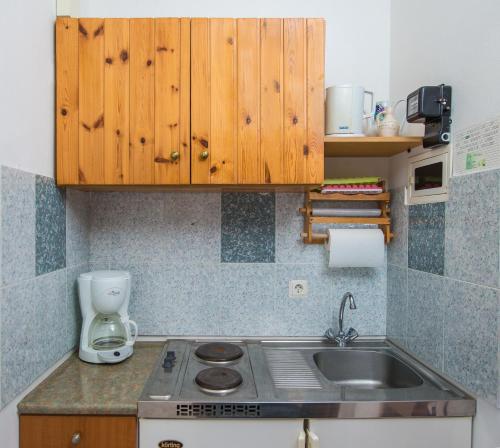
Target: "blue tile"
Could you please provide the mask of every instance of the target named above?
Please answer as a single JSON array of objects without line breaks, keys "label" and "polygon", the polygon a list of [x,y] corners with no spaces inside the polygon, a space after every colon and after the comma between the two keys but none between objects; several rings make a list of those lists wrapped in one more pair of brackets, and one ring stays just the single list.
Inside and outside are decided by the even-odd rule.
[{"label": "blue tile", "polygon": [[394,236],[387,248],[388,263],[402,267],[408,267],[408,206],[405,205],[404,200],[405,192],[403,187],[391,191],[391,229]]},{"label": "blue tile", "polygon": [[444,298],[446,310],[444,317],[444,372],[475,394],[496,406],[499,380],[498,361],[498,313],[499,291],[494,289],[463,282],[447,278]]},{"label": "blue tile", "polygon": [[387,269],[387,336],[402,346],[406,346],[408,303],[408,268],[388,264]]},{"label": "blue tile", "polygon": [[444,298],[446,291],[446,279],[440,276],[413,270],[408,270],[408,297],[407,328],[407,342],[409,350],[436,369],[443,370],[443,365]]},{"label": "blue tile", "polygon": [[450,183],[450,198],[446,205],[445,272],[446,276],[457,279],[487,286],[499,287],[499,247],[500,193],[498,187],[500,183],[500,170],[453,178]]},{"label": "blue tile", "polygon": [[6,287],[2,291],[1,314],[2,318],[1,327],[0,345],[2,364],[1,388],[2,392],[2,405],[6,405],[71,349],[72,342],[67,337],[67,327],[69,323],[67,317],[66,278],[65,270],[60,270],[14,286]]},{"label": "blue tile", "polygon": [[409,207],[408,253],[408,267],[417,270],[440,275],[444,275],[444,253],[445,231],[445,203],[431,203],[433,204],[414,205]]},{"label": "blue tile", "polygon": [[65,196],[64,191],[57,188],[53,179],[46,177],[36,175],[36,182],[36,276],[47,273],[66,267],[66,225]]},{"label": "blue tile", "polygon": [[2,209],[1,218],[1,264],[2,286],[10,285],[35,276],[35,175],[4,166],[1,170],[1,205]]},{"label": "blue tile", "polygon": [[221,204],[220,193],[181,192],[165,193],[165,218],[164,222],[166,239],[166,261],[180,263],[195,263],[220,262],[221,230]]},{"label": "blue tile", "polygon": [[274,263],[275,259],[275,193],[222,193],[221,214],[221,261],[225,263]]},{"label": "blue tile", "polygon": [[66,264],[68,267],[75,266],[88,262],[90,255],[90,193],[71,189],[68,189],[66,193]]}]

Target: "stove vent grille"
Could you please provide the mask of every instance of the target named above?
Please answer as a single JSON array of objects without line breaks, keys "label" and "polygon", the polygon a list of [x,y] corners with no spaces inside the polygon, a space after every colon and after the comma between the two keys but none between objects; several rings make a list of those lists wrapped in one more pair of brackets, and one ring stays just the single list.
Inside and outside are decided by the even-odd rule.
[{"label": "stove vent grille", "polygon": [[177,416],[182,417],[260,417],[260,406],[251,404],[187,404],[185,405],[177,405]]}]

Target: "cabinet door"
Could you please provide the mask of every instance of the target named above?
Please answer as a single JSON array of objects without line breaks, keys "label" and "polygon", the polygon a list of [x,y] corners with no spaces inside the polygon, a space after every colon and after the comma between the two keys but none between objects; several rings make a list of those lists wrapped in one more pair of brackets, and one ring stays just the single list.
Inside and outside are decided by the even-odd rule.
[{"label": "cabinet door", "polygon": [[86,416],[59,416],[21,415],[20,420],[20,448],[30,448],[34,447],[45,448],[69,448],[73,447],[86,448],[136,448],[137,430],[136,417]]},{"label": "cabinet door", "polygon": [[303,421],[291,419],[202,419],[193,420],[171,419],[140,419],[139,428],[140,439],[139,444],[141,448],[157,448],[162,441],[177,441],[187,448],[209,447],[228,448],[304,448],[304,440],[301,436],[303,432]]},{"label": "cabinet door", "polygon": [[311,448],[334,448],[340,446],[348,446],[352,448],[419,448],[423,447],[436,448],[471,448],[471,434],[472,418],[395,418],[393,419],[338,419],[310,420],[310,431],[317,437],[309,437]]},{"label": "cabinet door", "polygon": [[190,19],[82,19],[58,18],[56,26],[57,80],[57,180],[60,185],[84,184],[89,185],[165,185],[188,184],[190,180],[190,113]]},{"label": "cabinet door", "polygon": [[191,84],[192,184],[317,184],[323,181],[323,140],[324,21],[320,19],[191,19]]}]

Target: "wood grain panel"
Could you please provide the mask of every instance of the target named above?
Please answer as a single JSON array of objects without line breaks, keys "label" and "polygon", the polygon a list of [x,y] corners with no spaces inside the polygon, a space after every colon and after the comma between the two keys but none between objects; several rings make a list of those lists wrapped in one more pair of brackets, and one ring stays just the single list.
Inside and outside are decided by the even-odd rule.
[{"label": "wood grain panel", "polygon": [[[212,148],[210,136],[210,101],[211,97],[210,92],[210,67],[211,63],[210,58],[210,26],[209,19],[203,18],[195,18],[191,20],[191,184],[210,184],[210,172],[211,154]],[[207,159],[202,160],[199,155],[206,150],[209,155]]]},{"label": "wood grain panel", "polygon": [[180,154],[179,179],[179,184],[190,184],[191,157],[190,132],[190,118],[191,82],[190,78],[191,58],[191,36],[190,32],[191,22],[190,18],[182,18],[180,21],[180,45],[181,49],[180,60],[180,90],[179,133],[179,150]]},{"label": "wood grain panel", "polygon": [[238,113],[237,119],[238,133],[238,153],[237,157],[238,163],[238,184],[256,184],[261,183],[263,171],[261,166],[260,135],[260,19],[237,19],[237,91]]},{"label": "wood grain panel", "polygon": [[179,170],[180,158],[176,160],[171,154],[179,151],[179,143],[180,135],[179,130],[180,108],[180,57],[181,53],[180,38],[180,19],[165,18],[167,19],[155,19],[155,41],[156,57],[155,80],[155,184],[179,184]]},{"label": "wood grain panel", "polygon": [[283,134],[283,19],[261,19],[261,70],[260,111],[261,115],[260,132],[261,153],[263,174],[261,183],[272,184],[279,184],[284,182],[283,163],[284,163]]},{"label": "wood grain panel", "polygon": [[79,130],[79,180],[81,184],[102,184],[104,179],[104,50],[104,19],[79,19],[79,119],[80,123]]},{"label": "wood grain panel", "polygon": [[237,182],[236,170],[237,166],[237,116],[236,49],[237,45],[236,38],[236,21],[232,19],[210,19],[210,65],[211,93],[210,110],[211,158],[210,171],[211,177],[209,181],[213,184],[233,184]]},{"label": "wood grain panel", "polygon": [[284,129],[284,177],[285,183],[298,184],[303,183],[305,179],[305,166],[304,155],[307,129],[306,120],[306,28],[305,19],[284,19],[284,118],[285,122]]},{"label": "wood grain panel", "polygon": [[136,448],[137,425],[135,416],[65,416],[43,415],[22,415],[19,417],[20,423],[20,448],[68,448],[74,446],[71,442],[73,434],[80,434],[79,448]]},{"label": "wood grain panel", "polygon": [[79,130],[78,115],[78,20],[66,17],[59,17],[56,22],[56,116],[57,180],[58,185],[67,185],[78,184],[78,134]]},{"label": "wood grain panel", "polygon": [[325,30],[325,23],[323,19],[307,19],[307,147],[305,153],[306,168],[304,182],[310,184],[318,184],[323,182],[324,178],[324,52]]},{"label": "wood grain panel", "polygon": [[154,184],[154,118],[155,102],[154,98],[155,78],[154,68],[155,54],[154,42],[155,42],[154,19],[130,19],[130,149],[129,153],[130,167],[130,184]]},{"label": "wood grain panel", "polygon": [[104,82],[104,114],[105,118],[104,129],[104,184],[129,184],[129,178],[129,52],[129,19],[105,19],[104,53],[105,57]]}]

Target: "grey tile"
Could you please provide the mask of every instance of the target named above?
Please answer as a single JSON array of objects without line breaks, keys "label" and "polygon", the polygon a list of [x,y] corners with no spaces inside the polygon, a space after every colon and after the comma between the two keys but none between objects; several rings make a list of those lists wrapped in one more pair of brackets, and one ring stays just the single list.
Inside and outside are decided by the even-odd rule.
[{"label": "grey tile", "polygon": [[221,261],[225,263],[274,263],[275,259],[275,193],[231,193],[222,193],[221,204]]},{"label": "grey tile", "polygon": [[444,318],[444,371],[450,376],[477,395],[496,406],[499,377],[498,364],[498,336],[496,332],[498,328],[498,308],[499,294],[498,290],[462,282],[447,278],[444,298],[446,310]]},{"label": "grey tile", "polygon": [[218,265],[208,264],[169,264],[166,268],[165,293],[164,299],[168,304],[169,313],[166,325],[169,334],[182,335],[219,335],[220,320],[224,315],[221,311],[223,300],[218,291],[219,282],[218,273]]},{"label": "grey tile", "polygon": [[136,321],[141,335],[175,335],[179,336],[192,335],[217,335],[219,315],[217,288],[217,266],[205,264],[140,264],[136,265],[118,264],[115,268],[128,270],[132,277],[132,289],[130,307],[130,318]]},{"label": "grey tile", "polygon": [[45,274],[66,267],[66,222],[65,199],[64,191],[56,187],[54,179],[37,175],[35,192],[36,216],[36,275]]},{"label": "grey tile", "polygon": [[71,348],[79,345],[81,326],[82,321],[78,289],[78,276],[81,274],[89,271],[89,265],[86,263],[81,265],[71,267],[66,269],[67,305],[67,316],[68,324],[66,328],[67,332],[66,337]]},{"label": "grey tile", "polygon": [[445,203],[431,203],[433,204],[413,205],[409,207],[408,253],[408,266],[409,268],[440,275],[444,275],[444,250],[445,228]]},{"label": "grey tile", "polygon": [[[332,317],[334,302],[332,272],[326,268],[317,265],[295,264],[277,264],[276,269],[276,301],[272,311],[276,317],[273,330],[275,335],[288,336],[322,336],[327,328],[332,325]],[[306,298],[289,298],[289,284],[290,280],[306,280],[308,284],[308,294]]]},{"label": "grey tile", "polygon": [[357,310],[347,310],[344,319],[344,324],[345,328],[354,327],[360,335],[386,335],[386,329],[387,283],[387,270],[385,266],[381,268],[344,268],[331,270],[331,274],[333,279],[333,292],[334,296],[333,305],[335,316],[337,316],[342,297],[345,293],[349,291],[354,295],[357,306]]},{"label": "grey tile", "polygon": [[2,405],[7,404],[64,355],[71,347],[71,342],[67,339],[66,296],[66,283],[65,270],[59,270],[24,283],[2,289],[1,309],[2,323],[1,328],[2,388]]},{"label": "grey tile", "polygon": [[443,344],[444,322],[444,299],[446,292],[446,279],[440,276],[435,275],[410,269],[408,273],[408,299],[407,326],[407,343],[410,350],[423,360],[439,370],[443,370]]},{"label": "grey tile", "polygon": [[387,248],[388,263],[402,267],[408,267],[408,207],[404,203],[404,187],[399,188],[391,191],[391,229],[394,236]]},{"label": "grey tile", "polygon": [[66,193],[66,263],[68,267],[75,266],[88,262],[90,255],[90,193],[71,189],[68,189]]},{"label": "grey tile", "polygon": [[408,305],[408,268],[387,264],[387,336],[402,346],[406,346]]},{"label": "grey tile", "polygon": [[[299,213],[299,208],[304,207],[304,193],[276,193],[276,263],[300,263],[326,265],[328,258],[328,253],[324,249],[322,245],[311,244],[304,244],[300,235],[303,231],[304,223],[304,219],[303,215]],[[326,226],[318,226],[313,230],[316,232],[324,230]]]},{"label": "grey tile", "polygon": [[35,176],[29,173],[3,166],[1,176],[2,185],[1,189],[2,199],[1,197],[2,210],[1,217],[2,243],[1,266],[2,282],[4,286],[34,277],[35,273]]},{"label": "grey tile", "polygon": [[281,317],[276,313],[274,288],[275,284],[275,264],[241,264],[222,264],[220,268],[218,297],[219,311],[219,334],[225,336],[265,336],[276,335],[276,326],[280,324]]},{"label": "grey tile", "polygon": [[500,410],[500,295],[499,295],[497,307],[497,371],[499,372],[497,380],[498,384],[497,385],[497,401],[496,405]]},{"label": "grey tile", "polygon": [[499,228],[500,206],[500,194],[498,186],[500,182],[500,170],[453,178],[450,183],[450,198],[446,205],[445,273],[448,277],[494,287],[499,287],[499,250],[500,232]]},{"label": "grey tile", "polygon": [[129,263],[157,263],[165,261],[166,234],[163,224],[164,208],[163,193],[144,193],[114,192],[112,193],[93,193],[91,197],[91,226],[90,245],[91,261],[106,261],[112,263],[121,263],[125,261]]},{"label": "grey tile", "polygon": [[169,316],[169,309],[165,296],[167,279],[165,265],[161,264],[137,264],[133,265],[125,263],[113,266],[114,269],[126,270],[131,273],[131,283],[132,285],[129,309],[130,318],[138,324],[139,335],[164,335],[168,334],[167,324]]},{"label": "grey tile", "polygon": [[193,262],[199,263],[220,262],[221,228],[221,204],[220,193],[182,192],[184,193],[166,193],[165,198],[165,217],[164,221],[166,238],[166,262],[186,263]]}]

